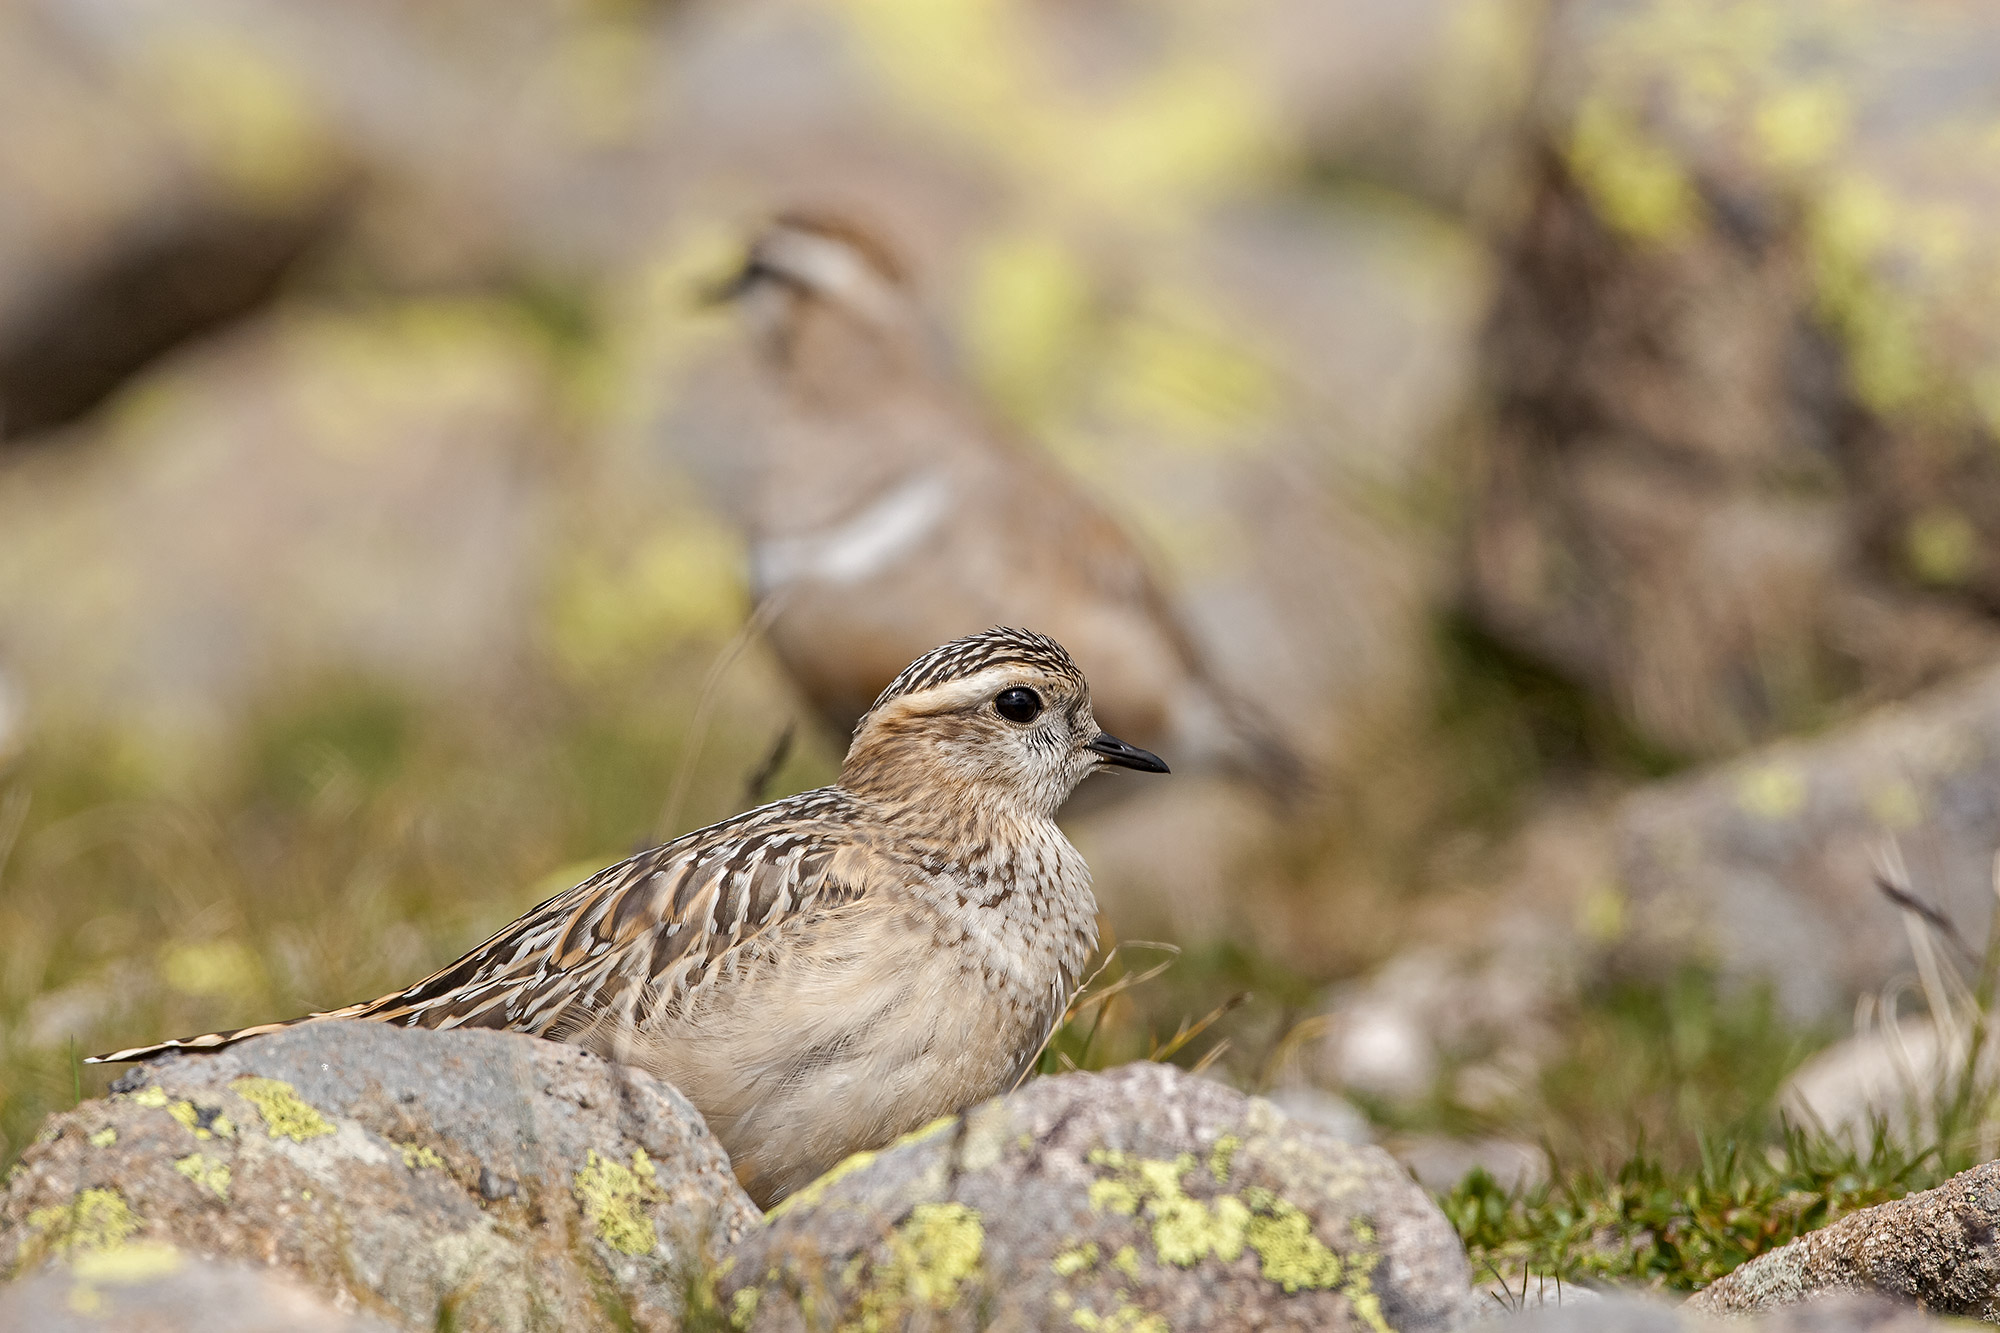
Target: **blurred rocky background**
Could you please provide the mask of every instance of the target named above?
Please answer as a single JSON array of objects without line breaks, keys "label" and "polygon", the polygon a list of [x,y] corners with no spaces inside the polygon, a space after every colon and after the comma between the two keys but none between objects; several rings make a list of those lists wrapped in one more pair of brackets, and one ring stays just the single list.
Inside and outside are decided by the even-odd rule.
[{"label": "blurred rocky background", "polygon": [[[1615,1163],[1637,1138],[1686,1159],[1704,1132],[1764,1122],[1802,1059],[1851,1031],[1949,1030],[1939,962],[1984,943],[2000,838],[2000,128],[2000,14],[1961,0],[1415,0],[536,0],[532,3],[18,0],[0,10],[0,1156],[17,1156],[45,1115],[103,1090],[83,1053],[363,998],[409,981],[592,868],[774,794],[830,780],[842,751],[756,630],[743,524],[757,467],[760,381],[737,313],[706,299],[771,215],[802,206],[852,217],[893,249],[926,307],[940,362],[984,411],[1131,533],[1215,676],[1272,722],[1316,771],[1292,801],[1201,773],[1082,807],[1070,819],[1118,941],[1106,978],[1129,980],[1053,1058],[1092,1066],[1154,1054],[1197,1063],[1348,1139],[1379,1138],[1440,1190],[1478,1165],[1511,1184],[1562,1160]],[[1893,1082],[1860,1050],[1847,1099],[1841,1106]]]}]

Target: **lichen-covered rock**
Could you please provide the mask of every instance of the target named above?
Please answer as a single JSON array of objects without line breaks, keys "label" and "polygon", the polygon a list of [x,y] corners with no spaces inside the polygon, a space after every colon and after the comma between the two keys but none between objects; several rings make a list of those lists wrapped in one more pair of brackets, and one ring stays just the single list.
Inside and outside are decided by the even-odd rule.
[{"label": "lichen-covered rock", "polygon": [[1875,1293],[1921,1303],[1928,1311],[2000,1321],[2000,1250],[1994,1242],[2000,1230],[2000,1161],[1967,1170],[1937,1188],[1857,1212],[1751,1261],[1689,1298],[1689,1311],[1709,1315],[1741,1315],[1777,1309],[1836,1293]]},{"label": "lichen-covered rock", "polygon": [[671,1087],[568,1046],[505,1033],[412,1031],[363,1022],[298,1027],[213,1054],[172,1057],[132,1071],[109,1097],[53,1117],[13,1171],[0,1201],[0,1271],[27,1272],[52,1261],[99,1262],[152,1246],[274,1265],[325,1293],[428,1328],[448,1311],[457,1329],[596,1328],[634,1317],[669,1324],[716,1252],[758,1217],[699,1116]]},{"label": "lichen-covered rock", "polygon": [[1151,1333],[1171,1328],[1416,1330],[1446,1326],[1466,1308],[1469,1267],[1454,1231],[1425,1194],[1381,1149],[1345,1144],[1227,1088],[1164,1066],[1139,1064],[1103,1074],[1054,1077],[930,1127],[877,1154],[861,1154],[778,1208],[734,1253],[722,1281],[723,1306],[741,1326],[753,1329],[1057,1327]]},{"label": "lichen-covered rock", "polygon": [[1992,652],[1991,611],[2000,592],[2000,413],[1990,387],[2000,366],[2000,320],[1986,297],[2000,273],[1991,217],[2000,157],[1971,149],[2000,129],[1987,91],[2000,49],[2000,13],[1985,5],[1909,8],[1884,0],[1829,7],[1776,0],[1580,0],[1556,7],[1539,95],[1538,172],[1509,239],[1488,353],[1496,406],[1472,509],[1469,582],[1476,613],[1493,633],[1605,695],[1646,738],[1677,753],[1712,756],[1821,720],[1830,704],[1902,693]]},{"label": "lichen-covered rock", "polygon": [[342,1311],[303,1287],[260,1268],[195,1258],[163,1246],[135,1245],[117,1253],[84,1255],[72,1266],[0,1287],[0,1333],[85,1333],[115,1329],[122,1333],[392,1333],[393,1325],[372,1315]]}]

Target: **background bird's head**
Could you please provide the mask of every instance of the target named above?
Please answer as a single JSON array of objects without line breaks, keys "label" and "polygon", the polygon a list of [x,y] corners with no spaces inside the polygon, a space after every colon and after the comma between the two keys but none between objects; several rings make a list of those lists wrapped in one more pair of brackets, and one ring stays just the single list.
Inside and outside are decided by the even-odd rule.
[{"label": "background bird's head", "polygon": [[764,354],[782,367],[810,370],[823,361],[843,362],[838,371],[850,374],[866,369],[864,357],[879,369],[907,365],[922,341],[922,320],[903,266],[890,245],[869,228],[849,218],[827,213],[794,212],[779,216],[753,239],[741,267],[717,291],[718,298],[738,303]]},{"label": "background bird's head", "polygon": [[1085,776],[1110,766],[1165,773],[1168,768],[1158,757],[1102,732],[1092,714],[1088,684],[1066,650],[1053,639],[1026,630],[998,628],[943,644],[912,663],[887,688],[859,723],[839,780],[848,789],[895,801],[948,802],[947,808],[1051,816]]}]

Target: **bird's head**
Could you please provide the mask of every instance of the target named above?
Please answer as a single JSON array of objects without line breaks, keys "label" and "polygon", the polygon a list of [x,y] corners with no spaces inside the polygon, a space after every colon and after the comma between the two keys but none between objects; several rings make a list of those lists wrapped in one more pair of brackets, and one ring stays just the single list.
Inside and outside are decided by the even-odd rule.
[{"label": "bird's head", "polygon": [[839,780],[843,787],[894,802],[964,802],[966,811],[988,810],[1018,815],[1052,816],[1076,785],[1091,773],[1115,766],[1164,774],[1168,767],[1159,757],[1102,732],[1093,718],[1088,684],[1067,651],[1052,638],[1020,629],[997,628],[946,643],[915,661],[893,681],[859,722]]},{"label": "bird's head", "polygon": [[807,328],[816,323],[836,325],[850,339],[856,336],[895,349],[919,339],[921,321],[905,270],[890,246],[864,225],[834,214],[795,212],[779,216],[752,239],[741,267],[712,293],[718,299],[737,303],[769,356],[781,361],[791,361]]}]

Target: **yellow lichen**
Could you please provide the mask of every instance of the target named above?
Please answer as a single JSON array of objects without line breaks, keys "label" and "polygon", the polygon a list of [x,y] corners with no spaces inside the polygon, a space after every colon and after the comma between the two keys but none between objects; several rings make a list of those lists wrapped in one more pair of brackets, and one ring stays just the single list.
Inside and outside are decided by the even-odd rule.
[{"label": "yellow lichen", "polygon": [[1218,1184],[1226,1184],[1234,1154],[1242,1145],[1241,1139],[1234,1135],[1226,1134],[1218,1138],[1210,1153],[1209,1166],[1211,1173]]},{"label": "yellow lichen", "polygon": [[108,1126],[90,1135],[88,1141],[92,1146],[101,1148],[113,1145],[117,1139],[117,1132],[115,1128]]},{"label": "yellow lichen", "polygon": [[1637,239],[1658,243],[1688,232],[1700,215],[1699,197],[1674,155],[1645,132],[1628,112],[1604,98],[1593,97],[1583,102],[1574,121],[1567,157],[1573,172],[1601,214],[1615,227]]},{"label": "yellow lichen", "polygon": [[1099,1256],[1098,1246],[1093,1242],[1086,1242],[1080,1245],[1059,1252],[1052,1262],[1053,1271],[1059,1276],[1070,1277],[1087,1270],[1097,1263]]},{"label": "yellow lichen", "polygon": [[931,1137],[956,1124],[957,1116],[945,1116],[933,1120],[899,1137],[882,1149],[856,1152],[841,1161],[797,1192],[782,1200],[767,1212],[766,1221],[774,1220],[792,1210],[816,1206],[834,1183],[872,1163],[881,1153]]},{"label": "yellow lichen", "polygon": [[[1171,1161],[1145,1158],[1115,1150],[1097,1149],[1088,1154],[1088,1161],[1115,1174],[1091,1185],[1092,1207],[1126,1216],[1144,1216],[1159,1261],[1188,1268],[1211,1256],[1225,1263],[1239,1259],[1247,1249],[1257,1255],[1261,1275],[1290,1294],[1305,1290],[1339,1290],[1369,1327],[1388,1333],[1369,1276],[1379,1256],[1372,1251],[1374,1232],[1363,1218],[1348,1222],[1358,1250],[1343,1257],[1318,1238],[1308,1215],[1267,1188],[1248,1186],[1238,1195],[1224,1193],[1205,1200],[1189,1195],[1183,1181],[1198,1168],[1195,1155],[1185,1152]],[[1128,1245],[1112,1256],[1111,1265],[1136,1281],[1139,1275],[1138,1254]],[[1208,1175],[1226,1180],[1230,1163],[1211,1154]],[[1109,1316],[1079,1310],[1090,1322],[1079,1326],[1106,1329]]]},{"label": "yellow lichen", "polygon": [[643,1149],[635,1149],[630,1168],[604,1157],[593,1149],[588,1151],[585,1167],[576,1173],[573,1190],[598,1238],[616,1250],[632,1256],[651,1254],[657,1246],[657,1233],[644,1205],[661,1197],[653,1165]]},{"label": "yellow lichen", "polygon": [[255,1107],[264,1121],[270,1138],[284,1137],[299,1142],[336,1132],[336,1128],[320,1111],[300,1098],[290,1083],[270,1078],[246,1076],[231,1081],[230,1088]]},{"label": "yellow lichen", "polygon": [[730,1314],[730,1322],[733,1328],[741,1330],[749,1327],[755,1316],[761,1298],[761,1288],[749,1287],[738,1291],[732,1299]]},{"label": "yellow lichen", "polygon": [[1244,1193],[1256,1211],[1246,1226],[1246,1240],[1260,1257],[1264,1277],[1282,1286],[1288,1294],[1307,1289],[1324,1290],[1339,1286],[1344,1272],[1342,1260],[1313,1233],[1310,1219],[1297,1207],[1255,1186]]},{"label": "yellow lichen", "polygon": [[231,1137],[234,1133],[234,1126],[227,1116],[218,1113],[208,1117],[208,1123],[204,1124],[201,1112],[189,1100],[179,1100],[164,1103],[164,1110],[198,1139],[209,1139],[213,1137]]},{"label": "yellow lichen", "polygon": [[864,1150],[850,1155],[800,1190],[777,1203],[766,1214],[766,1221],[774,1220],[795,1209],[814,1207],[834,1183],[848,1175],[869,1165],[880,1153],[874,1150]]},{"label": "yellow lichen", "polygon": [[175,1170],[197,1185],[209,1189],[222,1199],[227,1200],[231,1179],[231,1170],[228,1165],[199,1153],[194,1153],[175,1161]]},{"label": "yellow lichen", "polygon": [[1130,1245],[1121,1247],[1112,1257],[1111,1265],[1136,1282],[1140,1276],[1136,1248]]},{"label": "yellow lichen", "polygon": [[1185,1194],[1180,1179],[1196,1167],[1194,1155],[1185,1152],[1172,1161],[1141,1158],[1113,1150],[1095,1150],[1089,1156],[1090,1163],[1107,1167],[1119,1174],[1112,1180],[1094,1182],[1089,1193],[1093,1206],[1130,1216],[1142,1208],[1150,1222],[1155,1251],[1162,1261],[1187,1268],[1212,1254],[1226,1262],[1241,1256],[1249,1211],[1240,1200],[1225,1194],[1208,1203]]},{"label": "yellow lichen", "polygon": [[1768,819],[1781,819],[1797,813],[1806,803],[1808,792],[1805,777],[1795,769],[1780,761],[1771,761],[1743,773],[1738,780],[1738,802],[1746,812]]},{"label": "yellow lichen", "polygon": [[33,1210],[27,1217],[28,1227],[39,1234],[49,1249],[57,1253],[112,1250],[124,1245],[141,1226],[141,1220],[114,1189],[90,1188],[81,1192],[68,1204]]},{"label": "yellow lichen", "polygon": [[1134,1215],[1137,1211],[1141,1198],[1132,1187],[1122,1180],[1095,1180],[1088,1189],[1088,1201],[1093,1210],[1110,1212],[1127,1216]]},{"label": "yellow lichen", "polygon": [[1086,1307],[1080,1307],[1071,1312],[1070,1321],[1072,1325],[1089,1333],[1169,1333],[1169,1325],[1162,1315],[1147,1311],[1131,1303],[1123,1291],[1118,1293],[1119,1303],[1109,1315],[1100,1315]]},{"label": "yellow lichen", "polygon": [[[1246,1230],[1246,1242],[1260,1257],[1262,1275],[1289,1294],[1302,1290],[1338,1290],[1359,1316],[1375,1333],[1391,1333],[1369,1279],[1380,1254],[1366,1249],[1342,1259],[1314,1234],[1310,1218],[1294,1205],[1265,1189],[1250,1187],[1243,1194],[1254,1214]],[[1375,1233],[1365,1219],[1355,1218],[1348,1225],[1361,1246],[1373,1246]]]},{"label": "yellow lichen", "polygon": [[398,1145],[401,1156],[407,1168],[414,1170],[425,1168],[442,1169],[445,1165],[444,1159],[431,1148],[412,1142]]},{"label": "yellow lichen", "polygon": [[153,1109],[163,1108],[169,1103],[165,1091],[157,1085],[150,1085],[130,1095],[132,1100],[137,1106]]},{"label": "yellow lichen", "polygon": [[886,1329],[902,1327],[908,1314],[917,1310],[943,1311],[956,1303],[964,1284],[978,1274],[983,1253],[984,1229],[977,1211],[961,1203],[927,1203],[914,1206],[907,1219],[890,1234],[887,1257],[871,1273],[851,1319],[842,1325],[843,1333],[882,1333]]}]

